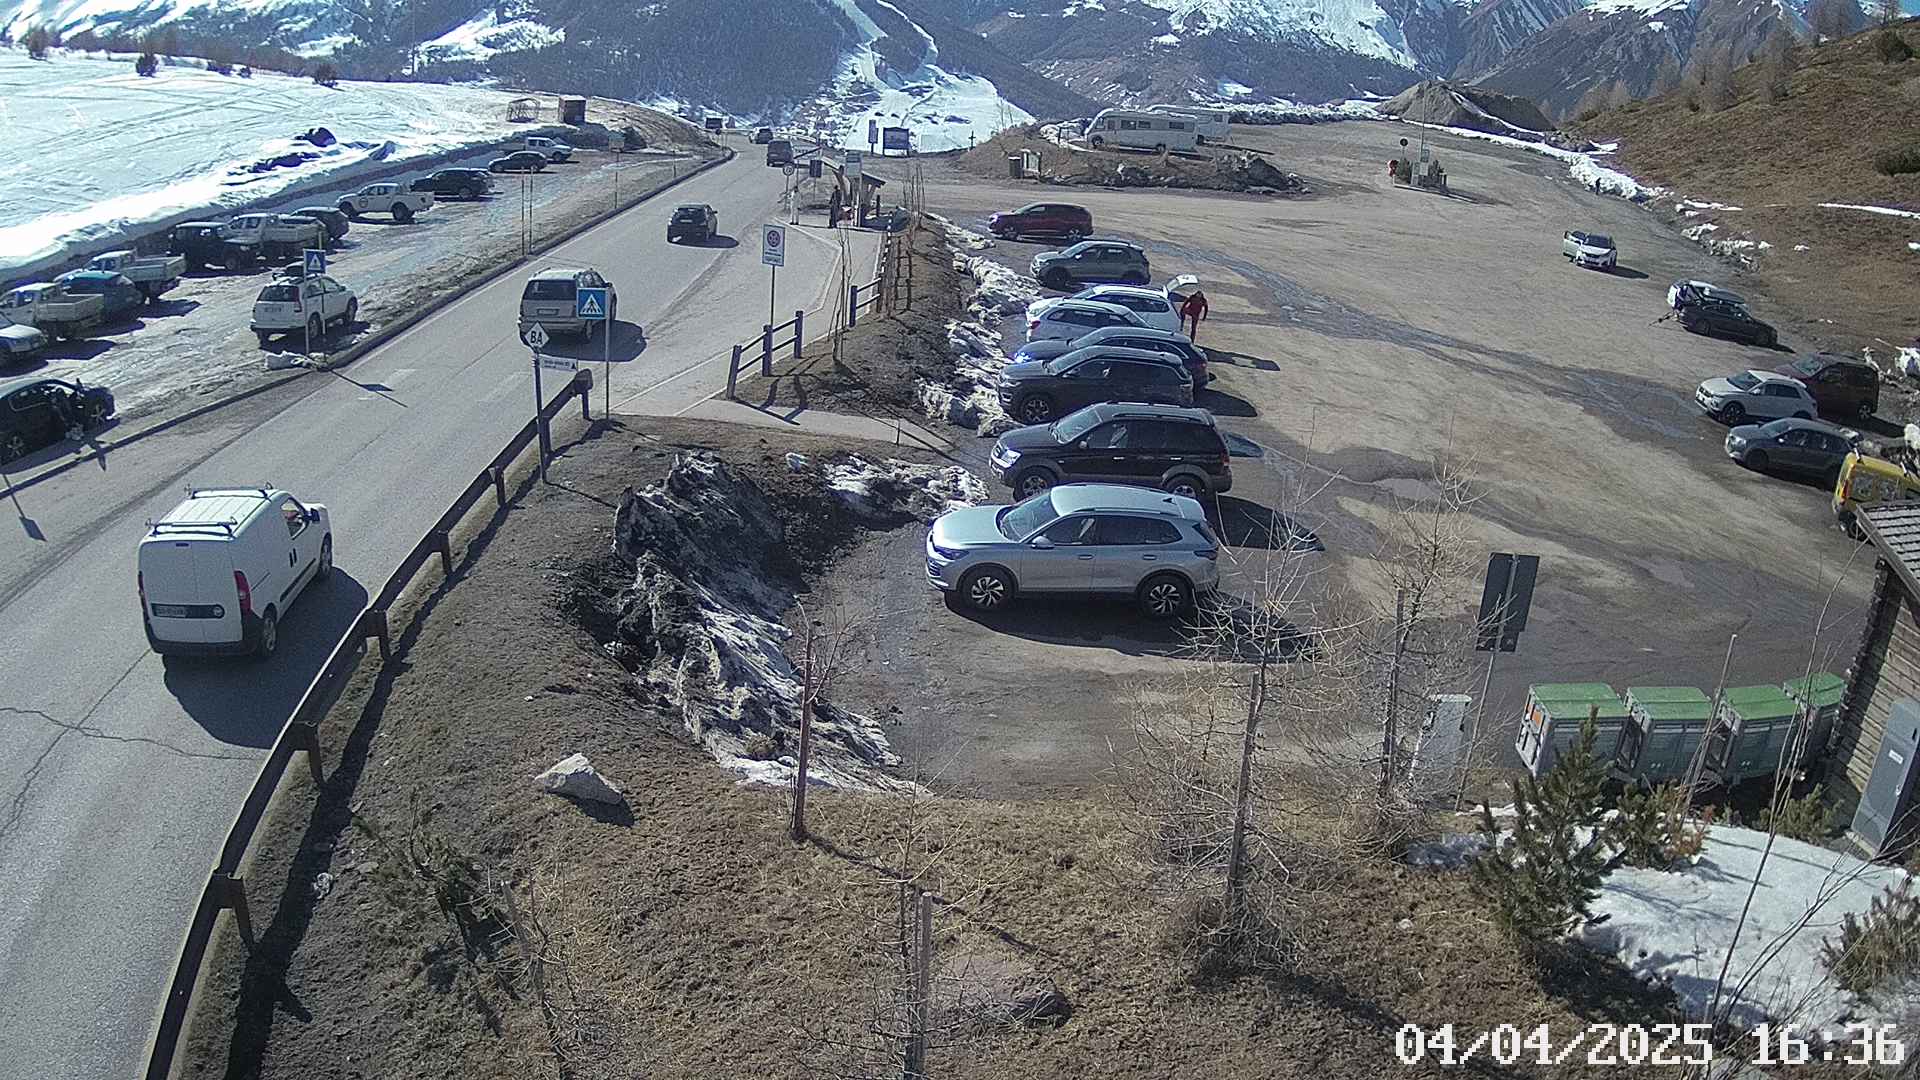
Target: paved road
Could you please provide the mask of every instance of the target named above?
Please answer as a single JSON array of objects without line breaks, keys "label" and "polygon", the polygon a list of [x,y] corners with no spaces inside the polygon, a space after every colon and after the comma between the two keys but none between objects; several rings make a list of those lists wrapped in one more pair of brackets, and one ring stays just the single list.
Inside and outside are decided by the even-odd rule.
[{"label": "paved road", "polygon": [[[34,487],[0,512],[0,986],[0,1080],[134,1076],[196,891],[259,761],[335,638],[429,524],[531,412],[531,373],[513,326],[522,275],[514,274],[467,297],[336,377],[313,377],[202,419]],[[620,288],[612,396],[632,409],[674,413],[723,385],[727,345],[759,329],[770,298],[755,225],[775,215],[781,176],[747,154],[563,246],[543,262],[598,265]],[[137,612],[133,557],[145,520],[168,509],[185,487],[270,482],[331,507],[340,573],[298,603],[283,624],[281,652],[270,663],[164,663],[146,649]],[[787,314],[823,302],[838,246],[794,229],[775,304]],[[664,212],[674,201],[709,201],[738,246],[670,247],[664,243]],[[870,273],[876,239],[860,233],[851,248],[856,267]],[[598,340],[581,354],[600,359]]]}]

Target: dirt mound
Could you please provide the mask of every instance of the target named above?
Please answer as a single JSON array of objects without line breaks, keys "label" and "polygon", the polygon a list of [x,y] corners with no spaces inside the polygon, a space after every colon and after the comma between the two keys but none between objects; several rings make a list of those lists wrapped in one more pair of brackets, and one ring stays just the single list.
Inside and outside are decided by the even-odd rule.
[{"label": "dirt mound", "polygon": [[1262,156],[1209,145],[1194,153],[1165,155],[1090,148],[1064,142],[1063,125],[1028,125],[1007,130],[957,157],[957,163],[967,171],[1004,180],[1009,174],[1009,158],[1031,151],[1039,156],[1039,183],[1115,187],[1153,187],[1229,191],[1256,194],[1308,194],[1309,186],[1298,176],[1274,166]]},{"label": "dirt mound", "polygon": [[1426,80],[1409,88],[1377,107],[1380,112],[1410,121],[1470,129],[1535,141],[1551,141],[1554,124],[1535,104],[1526,99],[1441,80]]}]

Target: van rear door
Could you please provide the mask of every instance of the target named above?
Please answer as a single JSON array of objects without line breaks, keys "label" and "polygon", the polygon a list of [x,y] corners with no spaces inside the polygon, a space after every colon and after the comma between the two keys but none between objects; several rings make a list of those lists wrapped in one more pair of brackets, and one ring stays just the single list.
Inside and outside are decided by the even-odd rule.
[{"label": "van rear door", "polygon": [[169,538],[164,536],[143,541],[139,554],[140,583],[146,595],[148,620],[156,637],[167,641],[208,643],[238,641],[242,636],[241,619],[231,557],[231,542],[224,539],[192,538]]}]

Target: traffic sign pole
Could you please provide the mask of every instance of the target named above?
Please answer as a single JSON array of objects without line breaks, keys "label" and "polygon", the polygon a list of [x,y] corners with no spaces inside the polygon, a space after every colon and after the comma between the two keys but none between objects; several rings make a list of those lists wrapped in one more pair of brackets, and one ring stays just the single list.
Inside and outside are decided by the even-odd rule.
[{"label": "traffic sign pole", "polygon": [[542,483],[547,482],[547,459],[551,452],[550,433],[543,414],[544,400],[541,350],[549,339],[543,327],[534,322],[524,334],[524,340],[530,349],[533,364],[535,399],[535,424],[539,442],[538,475]]}]

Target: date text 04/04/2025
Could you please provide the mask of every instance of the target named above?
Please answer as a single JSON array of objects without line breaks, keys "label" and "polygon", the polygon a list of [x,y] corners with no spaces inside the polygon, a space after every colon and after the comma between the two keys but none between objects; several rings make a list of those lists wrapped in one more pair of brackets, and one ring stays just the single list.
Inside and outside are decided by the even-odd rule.
[{"label": "date text 04/04/2025", "polygon": [[1485,1029],[1469,1029],[1450,1024],[1427,1027],[1406,1023],[1396,1033],[1395,1055],[1406,1066],[1426,1062],[1447,1066],[1466,1065],[1476,1059],[1504,1065],[1522,1064],[1651,1065],[1707,1065],[1719,1058],[1738,1058],[1756,1066],[1793,1065],[1821,1062],[1866,1066],[1903,1064],[1907,1056],[1904,1042],[1891,1024],[1850,1023],[1834,1029],[1805,1033],[1786,1027],[1760,1023],[1729,1043],[1716,1045],[1713,1026],[1707,1023],[1638,1025],[1597,1023],[1557,1033],[1544,1024],[1525,1029],[1508,1023]]}]

